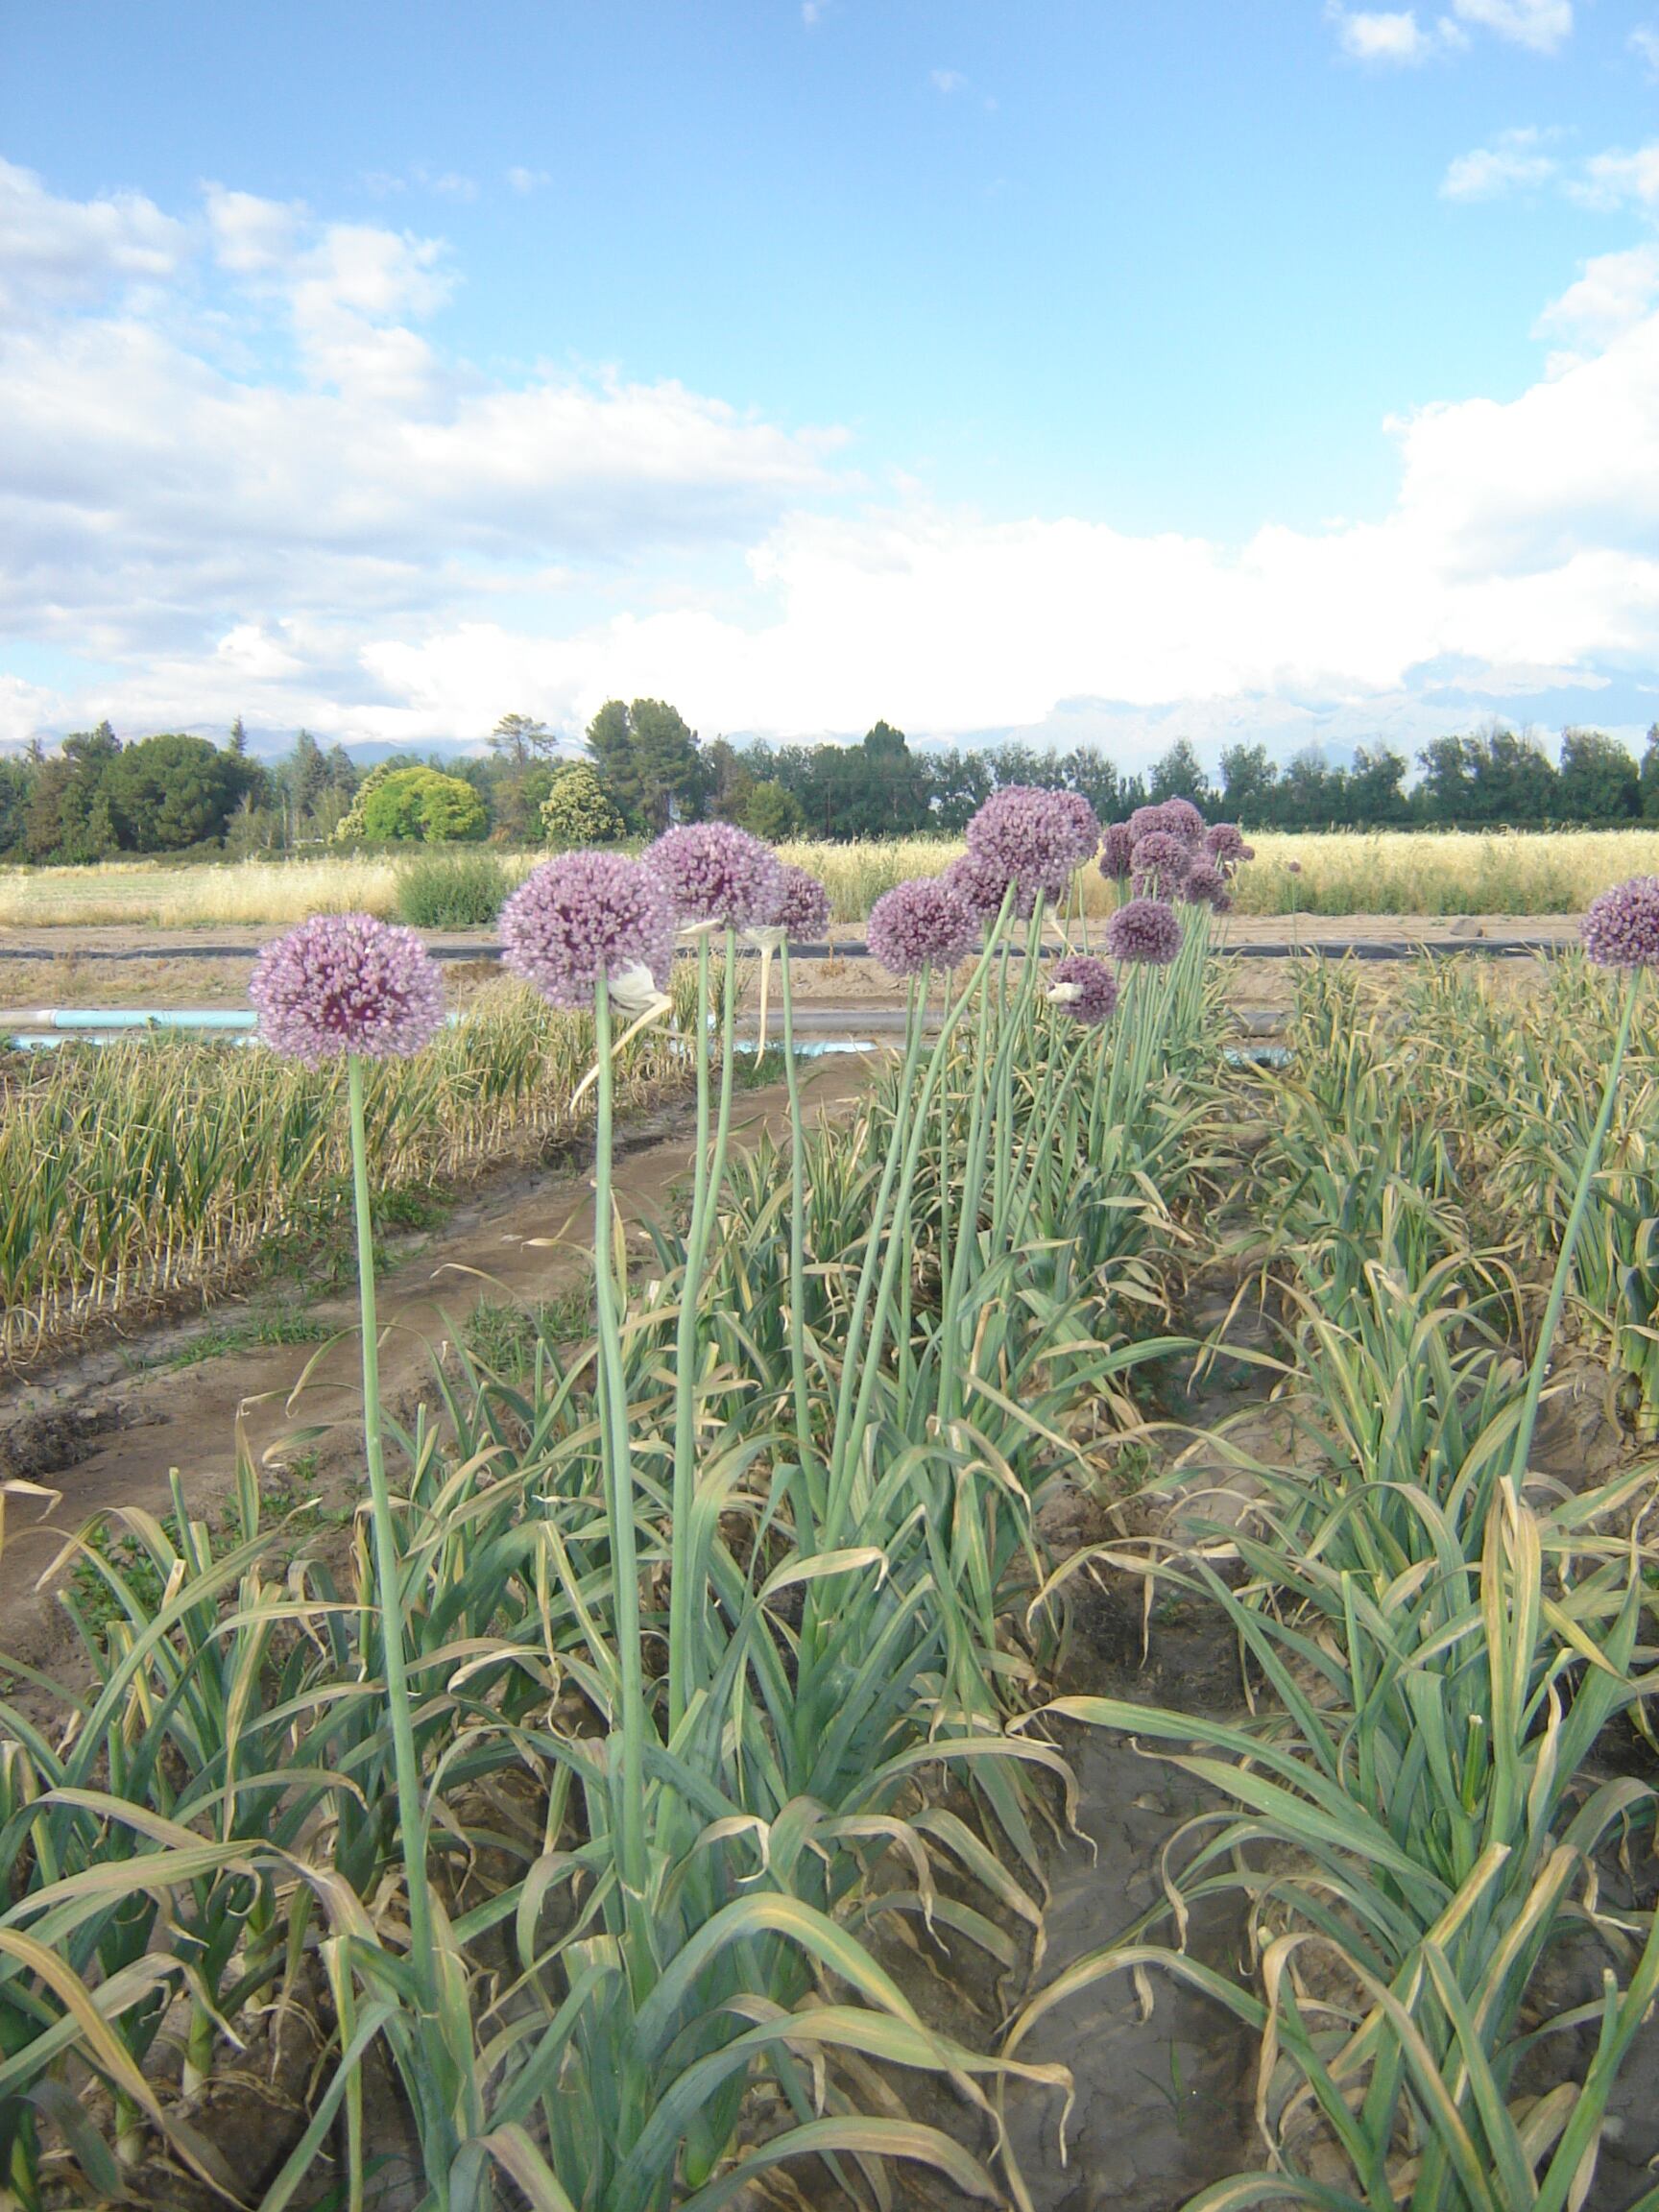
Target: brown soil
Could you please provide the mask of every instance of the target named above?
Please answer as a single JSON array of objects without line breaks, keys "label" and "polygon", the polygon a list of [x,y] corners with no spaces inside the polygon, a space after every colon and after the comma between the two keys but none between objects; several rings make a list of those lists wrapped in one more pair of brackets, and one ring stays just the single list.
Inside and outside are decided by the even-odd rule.
[{"label": "brown soil", "polygon": [[[0,1559],[0,1619],[6,1651],[48,1669],[63,1636],[49,1591],[38,1586],[70,1534],[96,1513],[121,1507],[169,1508],[169,1471],[180,1470],[192,1514],[209,1516],[233,1492],[238,1424],[256,1462],[279,1468],[303,1452],[325,1503],[353,1496],[361,1480],[360,1380],[355,1296],[293,1287],[286,1306],[341,1334],[331,1340],[228,1352],[181,1369],[174,1362],[204,1324],[162,1329],[69,1359],[0,1399],[0,1477],[51,1485],[61,1498],[45,1522],[27,1499],[12,1500]],[[515,1170],[491,1179],[436,1233],[399,1262],[379,1286],[383,1392],[392,1410],[422,1394],[436,1359],[484,1300],[545,1301],[582,1281],[591,1236],[590,1184],[585,1167],[553,1171]],[[690,1163],[690,1107],[682,1105],[630,1129],[616,1171],[616,1199],[634,1237],[645,1242],[645,1222],[665,1216]],[[851,1053],[816,1061],[803,1075],[808,1115],[843,1113],[868,1086],[871,1061]],[[781,1083],[740,1096],[733,1107],[734,1144],[787,1133],[787,1093]],[[249,1310],[222,1304],[211,1318],[221,1328]]]},{"label": "brown soil", "polygon": [[[0,927],[0,1016],[48,1006],[228,1007],[245,1005],[248,976],[257,950],[276,932],[271,927],[215,926],[195,929],[156,929],[142,936],[143,958],[131,957],[136,947],[132,928],[65,926],[27,929]],[[1232,945],[1406,941],[1445,946],[1517,935],[1564,943],[1575,938],[1578,924],[1571,917],[1299,916],[1227,917],[1218,941]],[[866,958],[834,956],[794,963],[796,994],[805,1000],[900,1006],[904,993]],[[447,951],[476,949],[475,958],[445,961],[450,987],[460,997],[498,973],[498,963],[485,953],[495,932],[487,930],[431,932],[429,941]],[[1236,985],[1249,994],[1277,962],[1241,964]],[[830,939],[860,940],[861,925],[841,926]],[[206,957],[207,949],[236,948],[236,957]]]}]

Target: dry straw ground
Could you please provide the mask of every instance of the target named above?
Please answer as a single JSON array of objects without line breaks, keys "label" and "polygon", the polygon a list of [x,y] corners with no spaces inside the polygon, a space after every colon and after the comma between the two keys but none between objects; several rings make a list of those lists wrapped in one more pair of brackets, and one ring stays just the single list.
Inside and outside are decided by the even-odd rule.
[{"label": "dry straw ground", "polygon": [[[1243,914],[1543,914],[1578,912],[1600,891],[1638,873],[1659,873],[1659,826],[1617,831],[1257,833],[1257,859],[1238,877],[1237,906]],[[138,925],[167,927],[291,924],[318,911],[359,909],[389,916],[395,910],[398,862],[391,856],[353,854],[269,864],[251,862],[177,866],[137,860],[81,868],[0,870],[0,928]],[[961,851],[960,841],[913,838],[846,845],[802,842],[785,848],[788,857],[819,873],[829,885],[839,924],[862,921],[875,898],[904,877],[940,871]],[[1090,911],[1104,912],[1113,902],[1112,887],[1088,871],[1082,879]],[[505,855],[510,874],[527,873],[535,854]]]}]

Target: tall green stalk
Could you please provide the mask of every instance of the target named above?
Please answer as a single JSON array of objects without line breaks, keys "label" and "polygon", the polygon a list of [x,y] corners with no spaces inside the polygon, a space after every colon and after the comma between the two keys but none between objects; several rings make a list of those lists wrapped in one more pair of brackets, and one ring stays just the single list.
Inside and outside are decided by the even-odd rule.
[{"label": "tall green stalk", "polygon": [[816,1550],[812,1493],[816,1455],[813,1443],[805,1346],[805,1131],[795,1043],[790,949],[785,936],[780,950],[780,989],[784,1057],[791,1132],[790,1155],[791,1190],[789,1258],[790,1349],[798,1474],[795,1508],[796,1543],[804,1557]]},{"label": "tall green stalk", "polygon": [[595,1024],[599,1075],[596,1099],[594,1253],[598,1378],[597,1400],[612,1555],[613,1596],[621,1697],[618,1717],[621,1753],[620,1871],[626,1889],[643,1895],[648,1876],[644,1801],[644,1749],[650,1725],[644,1693],[634,1489],[613,1234],[613,1089],[611,1053],[612,1018],[608,983],[601,975],[595,991]]},{"label": "tall green stalk", "polygon": [[[675,1341],[675,1413],[670,1537],[675,1544],[689,1527],[696,1481],[696,1388],[699,1331],[698,1275],[693,1263],[695,1243],[706,1209],[709,1167],[710,1106],[709,1061],[709,931],[703,927],[696,939],[697,983],[694,1050],[696,1089],[696,1122],[691,1210]],[[680,1590],[681,1576],[675,1573],[670,1588],[670,1733],[681,1713],[675,1698],[675,1656],[684,1657],[685,1609],[689,1596]]]},{"label": "tall green stalk", "polygon": [[671,1551],[668,1690],[670,1740],[684,1717],[692,1693],[696,1644],[694,1625],[703,1599],[689,1552],[697,1471],[696,1413],[701,1364],[701,1288],[714,1219],[717,1214],[729,1143],[733,1094],[736,930],[729,924],[725,931],[725,965],[722,1001],[720,1090],[711,1149],[709,1141],[706,981],[708,932],[700,938],[700,1025],[698,1160],[676,1335],[676,1411]]},{"label": "tall green stalk", "polygon": [[1583,1159],[1530,1368],[1510,1464],[1510,1477],[1518,1487],[1524,1482],[1551,1348],[1572,1276],[1574,1260],[1612,1117],[1619,1079],[1628,1048],[1642,971],[1632,970],[1625,990],[1619,1029],[1604,1083],[1600,1103]]},{"label": "tall green stalk", "polygon": [[423,2008],[436,2009],[433,1925],[427,1877],[425,1818],[405,1658],[401,1577],[397,1528],[385,1472],[378,1364],[378,1338],[363,1068],[360,1055],[347,1057],[361,1331],[365,1440],[388,1703],[391,1713],[400,1836],[407,1872],[411,1962]]}]

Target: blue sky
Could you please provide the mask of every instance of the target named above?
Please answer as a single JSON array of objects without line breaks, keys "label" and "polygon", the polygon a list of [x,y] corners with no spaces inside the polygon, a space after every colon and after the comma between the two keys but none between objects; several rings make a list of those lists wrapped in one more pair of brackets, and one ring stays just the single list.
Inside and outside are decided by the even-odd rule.
[{"label": "blue sky", "polygon": [[111,715],[119,728],[252,723],[405,740],[479,734],[511,707],[577,730],[603,696],[663,690],[703,729],[852,734],[883,712],[920,734],[1089,735],[1132,760],[1187,732],[1210,754],[1230,737],[1412,744],[1482,716],[1640,730],[1659,712],[1659,0],[1448,0],[1444,11],[1291,0],[755,0],[184,5],[0,6],[0,519],[19,556],[0,587],[0,737]]}]

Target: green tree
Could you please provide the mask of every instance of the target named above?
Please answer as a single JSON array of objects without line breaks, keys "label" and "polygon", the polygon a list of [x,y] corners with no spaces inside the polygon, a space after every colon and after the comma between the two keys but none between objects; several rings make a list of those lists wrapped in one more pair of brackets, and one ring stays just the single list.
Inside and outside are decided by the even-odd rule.
[{"label": "green tree", "polygon": [[1659,721],[1649,727],[1639,773],[1642,816],[1646,820],[1659,820]]},{"label": "green tree", "polygon": [[116,849],[115,829],[108,808],[95,805],[105,776],[123,749],[107,719],[90,732],[74,733],[63,741],[58,757],[43,763],[29,806],[24,834],[25,848],[31,859],[84,863],[105,857]]},{"label": "green tree", "polygon": [[603,787],[623,811],[630,829],[655,837],[677,820],[701,819],[708,782],[696,737],[674,707],[661,701],[635,700],[630,706],[613,699],[601,708],[587,732],[587,743]]},{"label": "green tree", "polygon": [[537,761],[547,761],[557,753],[559,739],[542,720],[518,712],[502,714],[490,735],[489,745],[511,772],[521,772]]},{"label": "green tree", "polygon": [[173,852],[223,837],[231,813],[249,783],[244,763],[233,754],[187,733],[159,733],[127,747],[109,764],[102,780],[102,792],[122,849],[145,853]]},{"label": "green tree", "polygon": [[1275,820],[1279,772],[1262,744],[1238,744],[1223,749],[1218,759],[1223,781],[1218,803],[1222,815],[1240,824],[1262,826]]},{"label": "green tree", "polygon": [[488,812],[478,793],[466,781],[422,765],[396,769],[372,790],[365,790],[361,811],[364,835],[373,842],[450,842],[482,837],[488,826]]},{"label": "green tree", "polygon": [[24,852],[28,813],[39,773],[38,764],[28,760],[0,757],[0,854],[11,855]]},{"label": "green tree", "polygon": [[1643,802],[1638,764],[1621,743],[1599,732],[1570,727],[1563,734],[1558,772],[1558,808],[1564,820],[1594,823],[1624,821],[1638,814]]},{"label": "green tree", "polygon": [[293,748],[283,763],[282,773],[299,813],[302,815],[310,812],[328,782],[328,772],[324,754],[315,737],[302,727],[298,731]]},{"label": "green tree", "polygon": [[1548,819],[1558,809],[1558,781],[1553,764],[1532,739],[1497,727],[1484,733],[1435,739],[1418,755],[1426,773],[1418,796],[1422,810],[1434,822],[1471,824],[1528,824]]},{"label": "green tree", "polygon": [[335,826],[333,836],[337,841],[361,840],[368,836],[364,811],[373,795],[393,777],[411,764],[406,761],[385,760],[370,769],[357,786],[350,807]]},{"label": "green tree", "polygon": [[1404,757],[1385,746],[1371,747],[1357,747],[1353,765],[1346,778],[1346,805],[1340,818],[1352,824],[1367,827],[1404,822],[1409,819],[1410,805],[1403,786],[1408,764]]},{"label": "green tree", "polygon": [[959,833],[995,787],[995,763],[985,753],[950,746],[934,752],[926,762],[930,825],[940,830]]},{"label": "green tree", "polygon": [[593,768],[586,762],[571,762],[556,772],[549,791],[539,811],[544,841],[556,850],[565,851],[586,846],[614,844],[626,834],[626,824],[621,813],[607,795]]},{"label": "green tree", "polygon": [[1207,776],[1190,741],[1179,737],[1152,767],[1148,777],[1148,789],[1154,803],[1180,796],[1207,811],[1214,806],[1214,794]]},{"label": "green tree", "polygon": [[928,781],[926,767],[911,753],[904,733],[881,718],[866,733],[852,767],[863,793],[867,828],[860,832],[902,836],[928,827]]},{"label": "green tree", "polygon": [[[703,751],[709,809],[714,818],[735,824],[742,824],[750,797],[759,781],[773,781],[756,761],[738,753],[727,738],[718,737]],[[764,756],[771,749],[758,745],[751,749],[753,755]]]},{"label": "green tree", "polygon": [[769,780],[751,784],[741,817],[741,826],[752,834],[774,844],[799,835],[805,823],[800,805],[779,781]]},{"label": "green tree", "polygon": [[1288,827],[1325,827],[1346,820],[1347,797],[1346,779],[1341,770],[1330,767],[1317,746],[1310,745],[1294,756],[1286,766],[1280,781],[1280,820]]}]

